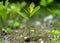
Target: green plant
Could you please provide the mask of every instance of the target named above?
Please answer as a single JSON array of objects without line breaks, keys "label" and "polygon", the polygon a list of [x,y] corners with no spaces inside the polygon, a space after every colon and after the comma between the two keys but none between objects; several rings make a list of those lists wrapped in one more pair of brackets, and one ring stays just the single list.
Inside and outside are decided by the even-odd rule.
[{"label": "green plant", "polygon": [[49,32],[51,33],[49,34],[60,34],[60,30],[53,30]]},{"label": "green plant", "polygon": [[40,5],[45,6],[46,6],[54,1],[55,0],[41,0],[40,3]]},{"label": "green plant", "polygon": [[17,27],[20,26],[20,23],[18,18],[16,18],[13,24],[13,27]]},{"label": "green plant", "polygon": [[56,35],[54,35],[51,41],[51,43],[56,43],[57,39]]},{"label": "green plant", "polygon": [[12,3],[10,6],[10,8],[8,8],[10,12],[11,11],[12,11],[12,15],[18,14],[19,15],[25,18],[26,19],[27,19],[29,18],[25,15],[23,14],[25,13],[21,12],[22,8],[26,5],[26,2],[19,3],[18,1],[18,3],[14,4],[16,3]]},{"label": "green plant", "polygon": [[[25,13],[21,11],[26,4],[26,2],[19,3],[18,1],[17,3],[12,3],[12,4],[10,4],[10,8],[8,8],[9,12],[11,11],[12,12],[10,16],[10,18],[13,18],[15,15],[20,15],[18,17],[21,17],[22,18],[22,20],[28,20],[29,19]],[[15,26],[19,26],[21,24],[17,20],[14,20],[13,24],[12,25],[15,27]],[[15,17],[15,19],[17,18],[17,16]],[[23,18],[22,17],[23,17]]]},{"label": "green plant", "polygon": [[[28,19],[28,17],[24,14],[24,12],[21,12],[22,9],[26,5],[26,2],[22,2],[22,3],[20,3],[18,2],[15,4],[15,3],[10,4],[8,1],[8,0],[5,1],[5,6],[3,5],[3,2],[0,2],[0,18],[2,20],[3,24],[5,24],[9,13],[11,13],[9,17],[11,18],[12,17],[13,18],[13,16],[18,15],[24,18],[23,19]],[[15,22],[15,25],[16,25],[16,22]],[[13,22],[12,23],[13,24]],[[2,18],[2,19],[1,18]],[[4,25],[5,26],[5,25]]]},{"label": "green plant", "polygon": [[40,8],[40,6],[39,5],[35,7],[35,4],[32,2],[28,8],[29,9],[25,10],[29,15],[30,17],[34,15]]},{"label": "green plant", "polygon": [[7,17],[8,13],[7,15],[7,10],[5,6],[4,7],[3,2],[0,2],[0,15],[3,21],[5,21]]},{"label": "green plant", "polygon": [[52,14],[56,14],[58,19],[60,19],[60,9],[55,9],[51,11],[54,13]]},{"label": "green plant", "polygon": [[6,28],[6,31],[11,34],[12,32],[11,28]]},{"label": "green plant", "polygon": [[[6,20],[8,13],[10,13],[12,10],[12,15],[18,14],[19,15],[25,18],[25,19],[29,19],[28,18],[26,15],[25,16],[23,12],[21,12],[21,10],[26,4],[26,2],[18,3],[14,4],[16,3],[9,4],[8,0],[6,0],[5,5],[4,7],[3,2],[0,2],[0,15],[2,18],[2,20]],[[8,3],[10,6],[11,7],[8,7]]]},{"label": "green plant", "polygon": [[60,26],[60,22],[57,22],[56,25],[59,26]]}]

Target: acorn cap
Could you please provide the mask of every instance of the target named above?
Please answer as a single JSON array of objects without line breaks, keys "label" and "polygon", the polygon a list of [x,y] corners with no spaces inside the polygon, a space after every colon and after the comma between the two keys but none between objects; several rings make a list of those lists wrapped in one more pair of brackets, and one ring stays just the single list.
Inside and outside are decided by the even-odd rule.
[{"label": "acorn cap", "polygon": [[27,39],[29,37],[24,37],[24,39]]},{"label": "acorn cap", "polygon": [[30,38],[28,37],[24,37],[24,41],[29,42],[30,42]]},{"label": "acorn cap", "polygon": [[2,29],[2,31],[5,31],[5,29]]}]

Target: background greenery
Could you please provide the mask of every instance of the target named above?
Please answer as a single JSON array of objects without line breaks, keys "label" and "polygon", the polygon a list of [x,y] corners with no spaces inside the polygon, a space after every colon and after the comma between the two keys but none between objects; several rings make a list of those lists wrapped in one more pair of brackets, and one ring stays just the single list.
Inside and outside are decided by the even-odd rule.
[{"label": "background greenery", "polygon": [[[37,39],[39,36],[42,37],[46,36],[47,33],[48,36],[51,35],[50,39],[51,38],[52,38],[51,43],[56,43],[56,41],[57,39],[59,43],[60,42],[60,38],[56,37],[59,36],[60,32],[60,0],[0,0],[0,28],[2,31],[3,27],[9,34],[13,34],[13,35],[11,35],[15,38],[18,36],[20,39],[22,36],[22,39],[21,39],[23,43],[26,41],[23,41],[23,39],[24,35],[25,37],[28,32],[30,34],[26,36],[29,36],[31,39],[32,40],[34,40],[36,36]],[[13,32],[16,30],[20,31],[19,32],[17,36],[16,36],[16,34]],[[14,34],[15,35],[15,36],[13,36]],[[44,43],[43,41],[42,43]],[[34,38],[31,38],[32,37]]]}]

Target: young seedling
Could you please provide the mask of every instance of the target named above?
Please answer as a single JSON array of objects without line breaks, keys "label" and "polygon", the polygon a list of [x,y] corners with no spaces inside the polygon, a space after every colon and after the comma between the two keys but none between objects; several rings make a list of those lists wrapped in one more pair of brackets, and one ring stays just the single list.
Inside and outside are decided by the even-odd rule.
[{"label": "young seedling", "polygon": [[27,10],[23,9],[27,12],[25,13],[28,13],[30,17],[34,15],[40,8],[40,6],[39,5],[35,7],[35,4],[32,2],[28,8]]}]

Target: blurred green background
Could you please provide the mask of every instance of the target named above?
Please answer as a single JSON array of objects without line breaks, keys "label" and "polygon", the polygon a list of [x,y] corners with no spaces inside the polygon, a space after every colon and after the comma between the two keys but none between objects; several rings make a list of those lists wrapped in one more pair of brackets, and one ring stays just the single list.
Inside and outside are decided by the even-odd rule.
[{"label": "blurred green background", "polygon": [[[22,40],[22,43],[24,43],[23,38],[24,36],[29,36],[29,38],[31,38],[31,40],[34,40],[36,36],[36,38],[40,38],[40,37],[42,38],[43,36],[45,39],[42,39],[46,41],[45,39],[47,38],[47,36],[49,37],[49,35],[51,35],[50,38],[52,38],[52,40],[51,40],[52,42],[51,43],[55,43],[57,39],[59,43],[60,43],[60,38],[57,37],[57,36],[59,36],[60,33],[60,0],[0,0],[0,33],[3,34],[1,33],[2,29],[5,29],[7,31],[8,34],[8,36],[9,34],[12,35],[11,37],[13,36],[15,38],[15,36],[21,38],[22,37],[21,41]],[[17,33],[15,31],[18,31],[19,32],[17,36],[16,35]],[[14,34],[15,36],[13,36]],[[43,43],[42,41],[41,43]],[[16,34],[15,33],[16,33]],[[28,35],[27,34],[28,34]],[[47,36],[46,35],[47,35]],[[46,37],[45,37],[46,36]],[[33,37],[33,38],[32,38]],[[57,37],[57,38],[56,37]]]}]

